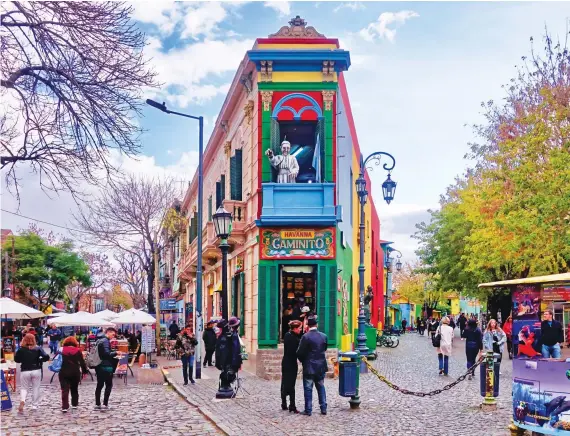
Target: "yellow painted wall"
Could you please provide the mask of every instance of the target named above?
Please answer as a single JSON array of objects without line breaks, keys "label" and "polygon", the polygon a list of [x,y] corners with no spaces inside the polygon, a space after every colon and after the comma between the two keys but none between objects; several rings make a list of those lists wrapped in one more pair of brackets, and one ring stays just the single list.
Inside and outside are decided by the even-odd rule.
[{"label": "yellow painted wall", "polygon": [[451,313],[452,315],[456,315],[460,314],[460,301],[459,297],[455,297],[451,299]]},{"label": "yellow painted wall", "polygon": [[[323,82],[323,75],[321,71],[303,72],[286,72],[288,71],[281,72],[277,72],[273,71],[272,74],[272,82]],[[337,73],[334,73],[333,82],[337,82]],[[262,82],[261,77],[261,73],[258,73],[258,82]]]}]

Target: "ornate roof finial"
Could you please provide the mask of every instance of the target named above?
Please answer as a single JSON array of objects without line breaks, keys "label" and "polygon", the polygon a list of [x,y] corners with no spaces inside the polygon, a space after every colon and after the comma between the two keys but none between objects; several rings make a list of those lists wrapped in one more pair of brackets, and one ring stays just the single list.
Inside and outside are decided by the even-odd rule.
[{"label": "ornate roof finial", "polygon": [[284,26],[276,33],[269,35],[269,38],[325,38],[325,36],[316,31],[314,27],[310,26],[306,26],[307,22],[298,15],[289,21],[289,26]]}]

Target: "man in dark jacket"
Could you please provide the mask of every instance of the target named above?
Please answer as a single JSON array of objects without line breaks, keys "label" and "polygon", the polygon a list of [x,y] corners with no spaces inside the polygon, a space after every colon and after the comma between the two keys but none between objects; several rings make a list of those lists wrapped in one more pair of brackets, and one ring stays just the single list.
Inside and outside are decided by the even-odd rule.
[{"label": "man in dark jacket", "polygon": [[461,340],[465,340],[464,333],[467,323],[467,319],[464,314],[465,313],[461,313],[459,317],[457,322],[459,326],[460,330],[460,334]]},{"label": "man in dark jacket", "polygon": [[[101,363],[95,368],[97,379],[97,386],[95,392],[96,405],[94,409],[99,410],[101,409],[108,410],[108,403],[113,385],[113,374],[117,365],[118,361],[114,356],[117,356],[117,352],[111,350],[110,340],[116,336],[116,330],[110,327],[105,330],[105,335],[98,334],[97,348]],[[103,407],[101,407],[100,395],[104,385],[105,389],[103,401]]]},{"label": "man in dark jacket", "polygon": [[328,337],[323,333],[318,331],[317,326],[317,319],[311,316],[307,321],[309,329],[302,337],[297,352],[298,359],[302,362],[303,368],[303,383],[305,402],[305,409],[301,414],[311,417],[312,411],[312,396],[313,384],[315,385],[318,396],[321,413],[326,416],[327,412],[326,393],[324,384],[324,380],[327,369],[327,365],[325,353],[328,346]]},{"label": "man in dark jacket", "polygon": [[176,340],[177,338],[177,336],[180,331],[180,329],[175,321],[172,321],[171,325],[169,326],[170,338],[172,340]]},{"label": "man in dark jacket", "polygon": [[203,333],[203,339],[206,352],[203,365],[205,368],[208,364],[213,367],[212,359],[216,346],[216,342],[217,338],[213,328],[214,323],[211,321],[207,323],[207,324],[205,329]]},{"label": "man in dark jacket", "polygon": [[552,311],[548,309],[544,311],[543,318],[541,325],[541,330],[542,358],[552,358],[559,359],[561,356],[561,347],[560,345],[563,341],[563,329],[561,323],[553,319],[553,315]]},{"label": "man in dark jacket", "polygon": [[215,352],[216,368],[221,371],[220,378],[220,388],[216,394],[216,398],[232,398],[234,394],[231,384],[235,381],[241,362],[239,345],[238,341],[238,347],[235,346],[234,336],[227,320],[221,320],[216,326],[221,329],[221,333],[217,339]]}]

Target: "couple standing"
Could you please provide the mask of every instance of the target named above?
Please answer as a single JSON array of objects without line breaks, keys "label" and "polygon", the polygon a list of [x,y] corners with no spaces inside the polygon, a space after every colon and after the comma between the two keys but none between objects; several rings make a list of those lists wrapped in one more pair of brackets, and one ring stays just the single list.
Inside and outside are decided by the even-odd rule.
[{"label": "couple standing", "polygon": [[[309,317],[307,321],[308,331],[301,337],[302,322],[297,320],[289,321],[290,331],[284,336],[284,355],[282,361],[282,381],[281,388],[282,410],[288,410],[294,413],[299,413],[295,405],[295,385],[298,368],[297,360],[301,361],[303,368],[303,384],[305,404],[304,411],[300,413],[310,417],[312,413],[312,397],[313,385],[315,385],[318,396],[321,414],[327,415],[326,393],[324,383],[327,366],[325,353],[328,346],[328,340],[325,334],[318,331],[316,317]],[[287,395],[290,399],[289,408],[287,404]]]}]

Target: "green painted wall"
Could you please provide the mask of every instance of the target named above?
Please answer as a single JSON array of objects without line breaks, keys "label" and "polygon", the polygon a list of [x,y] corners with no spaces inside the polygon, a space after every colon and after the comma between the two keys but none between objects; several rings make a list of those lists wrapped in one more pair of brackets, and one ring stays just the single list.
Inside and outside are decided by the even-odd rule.
[{"label": "green painted wall", "polygon": [[[337,227],[337,268],[342,270],[339,274],[343,281],[347,283],[347,291],[349,296],[347,301],[348,307],[348,333],[353,331],[351,296],[351,275],[353,267],[353,253],[351,248],[347,243],[344,249],[341,243],[341,238],[340,231]],[[336,332],[337,338],[337,342],[340,346],[340,338],[344,333],[343,329],[342,308],[341,304],[341,315],[337,317],[337,327]],[[337,292],[337,299],[340,299],[342,303],[343,296],[341,288],[341,292]]]}]

